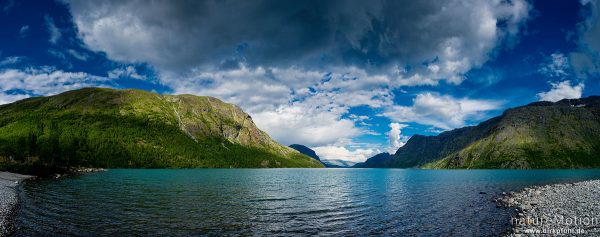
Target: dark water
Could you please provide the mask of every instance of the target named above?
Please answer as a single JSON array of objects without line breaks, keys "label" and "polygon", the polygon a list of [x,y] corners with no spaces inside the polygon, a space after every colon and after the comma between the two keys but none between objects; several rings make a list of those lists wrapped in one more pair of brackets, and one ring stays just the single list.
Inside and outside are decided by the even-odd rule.
[{"label": "dark water", "polygon": [[509,211],[495,207],[492,200],[504,191],[514,191],[532,185],[575,181],[600,178],[600,170],[548,170],[528,171],[506,170],[416,170],[390,169],[199,169],[195,170],[115,170],[59,180],[31,181],[24,186],[21,194],[22,206],[17,215],[17,236],[61,235],[68,236],[132,236],[247,235],[335,235],[468,236],[497,235],[508,228]]}]

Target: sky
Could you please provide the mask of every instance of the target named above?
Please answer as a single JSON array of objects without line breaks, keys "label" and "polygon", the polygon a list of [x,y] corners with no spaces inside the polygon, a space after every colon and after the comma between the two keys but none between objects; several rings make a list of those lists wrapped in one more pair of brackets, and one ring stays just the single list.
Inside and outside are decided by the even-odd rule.
[{"label": "sky", "polygon": [[360,162],[380,152],[393,153],[414,134],[433,135],[456,128],[474,125],[501,114],[505,109],[541,100],[552,101],[600,94],[600,2],[596,0],[485,0],[361,1],[345,0],[318,1],[244,0],[217,1],[177,0],[97,0],[0,0],[0,105],[30,97],[51,95],[83,87],[135,88],[166,94],[189,94],[211,96],[238,105],[251,115],[258,127],[282,144],[302,144],[314,149],[322,159]]}]

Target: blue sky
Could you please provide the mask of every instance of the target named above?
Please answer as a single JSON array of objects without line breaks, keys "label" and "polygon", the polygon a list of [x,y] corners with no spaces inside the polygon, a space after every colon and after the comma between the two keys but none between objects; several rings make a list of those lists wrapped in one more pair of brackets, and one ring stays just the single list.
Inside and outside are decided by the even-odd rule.
[{"label": "blue sky", "polygon": [[159,93],[209,95],[240,106],[251,115],[259,127],[283,144],[300,143],[315,149],[322,158],[359,162],[379,152],[394,151],[414,134],[434,135],[445,130],[471,125],[501,114],[504,109],[541,100],[556,100],[600,94],[600,27],[598,21],[600,2],[592,0],[572,1],[499,1],[448,0],[444,1],[246,1],[61,1],[1,0],[0,7],[0,103],[8,103],[28,97],[50,95],[83,87],[139,88]]}]

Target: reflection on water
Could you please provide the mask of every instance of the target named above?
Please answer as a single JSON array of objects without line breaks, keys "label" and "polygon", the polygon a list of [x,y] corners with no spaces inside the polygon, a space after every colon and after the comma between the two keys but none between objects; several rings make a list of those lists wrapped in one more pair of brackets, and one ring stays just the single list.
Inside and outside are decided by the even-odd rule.
[{"label": "reflection on water", "polygon": [[24,187],[21,196],[23,202],[17,217],[17,236],[58,235],[70,236],[147,235],[181,236],[198,235],[413,235],[475,236],[496,235],[508,229],[508,210],[496,208],[492,200],[504,191],[513,191],[532,185],[600,178],[600,170],[548,170],[528,171],[506,170],[419,170],[387,169],[193,169],[188,170],[115,170],[59,180],[30,181]]}]

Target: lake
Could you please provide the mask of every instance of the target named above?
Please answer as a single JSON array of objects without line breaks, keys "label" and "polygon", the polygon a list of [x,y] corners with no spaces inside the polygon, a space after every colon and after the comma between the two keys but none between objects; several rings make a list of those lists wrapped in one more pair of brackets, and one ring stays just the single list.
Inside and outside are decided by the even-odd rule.
[{"label": "lake", "polygon": [[22,202],[16,218],[17,236],[61,235],[68,236],[132,236],[247,235],[379,235],[476,236],[497,235],[509,229],[510,210],[497,208],[493,200],[504,192],[515,191],[529,186],[600,178],[600,170],[429,170],[407,169],[175,169],[157,170],[116,169],[56,180],[41,180],[27,181],[20,195]]}]

